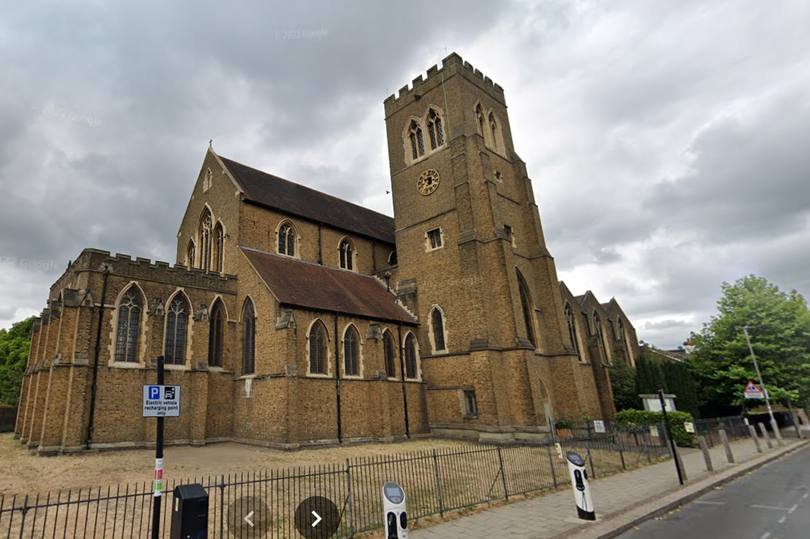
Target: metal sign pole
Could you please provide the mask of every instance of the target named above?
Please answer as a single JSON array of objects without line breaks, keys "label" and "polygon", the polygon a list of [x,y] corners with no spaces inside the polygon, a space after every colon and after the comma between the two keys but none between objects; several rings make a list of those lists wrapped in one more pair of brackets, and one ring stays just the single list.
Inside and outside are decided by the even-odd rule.
[{"label": "metal sign pole", "polygon": [[666,410],[666,404],[664,398],[664,393],[663,389],[659,389],[658,393],[664,419],[667,436],[669,439],[673,457],[680,485],[684,485],[684,482],[677,451],[672,432],[669,419]]},{"label": "metal sign pole", "polygon": [[776,423],[770,403],[768,392],[764,384],[761,374],[750,340],[749,335],[747,330],[750,326],[744,326],[742,327],[749,350],[758,378],[759,384],[765,398],[767,408],[773,428],[777,428]]},{"label": "metal sign pole", "polygon": [[[163,487],[163,451],[164,417],[158,416],[157,421],[156,443],[155,466],[154,495],[154,499],[152,529],[151,539],[160,539],[160,521],[161,503]],[[164,383],[164,368],[165,360],[163,355],[157,357],[157,385],[161,387]]]}]

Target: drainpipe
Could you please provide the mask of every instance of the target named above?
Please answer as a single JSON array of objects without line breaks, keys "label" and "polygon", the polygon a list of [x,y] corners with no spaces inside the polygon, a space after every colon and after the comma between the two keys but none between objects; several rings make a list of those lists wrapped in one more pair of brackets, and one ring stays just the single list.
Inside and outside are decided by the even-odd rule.
[{"label": "drainpipe", "polygon": [[87,448],[89,449],[93,439],[95,407],[97,392],[97,385],[98,371],[100,352],[100,342],[102,331],[103,316],[106,299],[107,283],[110,270],[110,266],[106,263],[103,267],[103,281],[101,301],[99,308],[99,316],[97,328],[96,343],[94,354],[94,358],[92,382],[89,421],[87,435]]},{"label": "drainpipe", "polygon": [[406,437],[410,439],[409,427],[409,423],[405,377],[405,371],[403,355],[404,344],[402,340],[402,325],[400,321],[398,325],[399,351],[401,374],[401,383],[403,399],[404,415]]},{"label": "drainpipe", "polygon": [[341,405],[340,390],[340,376],[339,353],[338,324],[338,313],[334,312],[334,329],[335,351],[335,385],[337,409],[337,434],[339,443],[342,443]]}]

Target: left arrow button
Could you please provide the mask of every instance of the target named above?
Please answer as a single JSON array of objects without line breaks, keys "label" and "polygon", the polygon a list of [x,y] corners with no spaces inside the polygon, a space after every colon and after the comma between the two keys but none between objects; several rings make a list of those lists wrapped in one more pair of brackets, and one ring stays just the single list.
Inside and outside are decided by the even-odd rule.
[{"label": "left arrow button", "polygon": [[251,511],[244,519],[245,521],[249,526],[254,527],[254,525],[251,519],[253,517],[254,513],[254,511]]}]

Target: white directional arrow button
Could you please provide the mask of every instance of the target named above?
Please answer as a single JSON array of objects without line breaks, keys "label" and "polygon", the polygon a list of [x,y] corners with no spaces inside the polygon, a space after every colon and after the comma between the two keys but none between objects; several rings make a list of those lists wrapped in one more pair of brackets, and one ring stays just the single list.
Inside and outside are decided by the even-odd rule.
[{"label": "white directional arrow button", "polygon": [[252,510],[244,519],[249,526],[254,527],[254,525],[252,521],[250,520],[254,514],[254,513]]},{"label": "white directional arrow button", "polygon": [[312,525],[310,526],[315,527],[322,519],[323,518],[314,511],[311,512],[316,519],[312,524]]}]

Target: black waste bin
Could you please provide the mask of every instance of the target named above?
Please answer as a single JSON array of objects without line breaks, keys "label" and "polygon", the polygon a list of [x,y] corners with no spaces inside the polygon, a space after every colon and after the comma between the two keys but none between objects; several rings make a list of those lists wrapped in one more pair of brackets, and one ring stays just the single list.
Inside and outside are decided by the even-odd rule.
[{"label": "black waste bin", "polygon": [[201,484],[187,484],[175,487],[173,499],[171,532],[170,539],[181,539],[204,538],[208,536],[209,495]]}]

